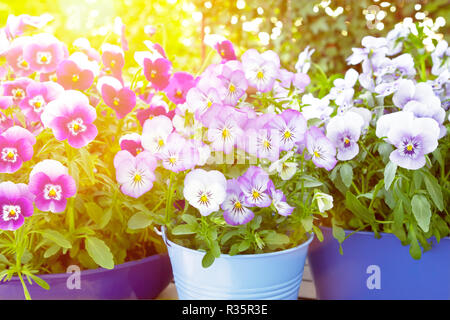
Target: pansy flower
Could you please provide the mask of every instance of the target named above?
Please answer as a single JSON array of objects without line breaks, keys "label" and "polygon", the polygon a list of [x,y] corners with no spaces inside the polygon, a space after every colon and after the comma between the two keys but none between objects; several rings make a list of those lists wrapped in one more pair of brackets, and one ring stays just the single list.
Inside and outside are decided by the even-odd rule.
[{"label": "pansy flower", "polygon": [[211,143],[212,148],[217,151],[223,151],[226,155],[232,152],[237,142],[243,135],[243,131],[238,121],[231,111],[228,112],[228,108],[232,107],[223,108],[223,110],[214,117],[208,129],[208,139]]},{"label": "pansy flower", "polygon": [[33,121],[41,121],[41,115],[45,108],[48,103],[56,99],[64,90],[64,88],[58,84],[53,82],[32,82],[27,86],[26,91],[26,97],[21,101],[19,105],[28,120]]},{"label": "pansy flower", "polygon": [[116,113],[118,119],[124,118],[127,114],[131,112],[136,105],[136,94],[131,89],[127,87],[123,87],[121,83],[114,78],[109,76],[105,77],[102,77],[101,91],[102,97],[106,105],[113,109]]},{"label": "pansy flower", "polygon": [[191,88],[195,86],[196,82],[193,76],[186,72],[175,72],[170,79],[169,84],[164,90],[166,93],[169,100],[176,104],[183,104],[186,100],[186,96],[188,92]]},{"label": "pansy flower", "polygon": [[298,164],[296,162],[288,161],[293,155],[293,151],[289,151],[280,159],[272,163],[269,168],[269,173],[278,173],[281,179],[285,181],[291,179],[294,175],[296,173]]},{"label": "pansy flower", "polygon": [[94,78],[94,74],[91,69],[84,68],[71,59],[68,59],[61,62],[58,66],[56,71],[57,79],[58,83],[62,85],[66,90],[74,89],[75,90],[85,90],[89,88],[93,84]]},{"label": "pansy flower", "polygon": [[8,16],[5,28],[5,32],[6,32],[9,38],[14,38],[23,34],[24,32],[34,30],[40,29],[43,27],[49,22],[53,20],[53,16],[47,13],[37,16],[32,16],[27,14],[23,14],[16,16],[12,14]]},{"label": "pansy flower", "polygon": [[23,57],[23,48],[26,43],[30,41],[31,37],[25,36],[24,37],[20,37],[13,40],[5,54],[5,58],[9,65],[13,70],[16,75],[20,77],[24,77],[28,76],[34,72],[30,67],[28,63]]},{"label": "pansy flower", "polygon": [[211,47],[216,50],[222,59],[223,61],[236,60],[237,58],[235,52],[234,47],[231,41],[227,40],[225,37],[215,34],[209,34],[205,36],[204,42]]},{"label": "pansy flower", "polygon": [[245,197],[245,204],[250,207],[266,207],[270,206],[272,201],[269,196],[269,184],[271,181],[268,175],[264,170],[259,167],[251,166],[247,170],[238,180]]},{"label": "pansy flower", "polygon": [[33,146],[36,142],[34,135],[26,129],[18,126],[14,126],[9,128],[0,135],[0,173],[13,173],[20,169],[22,163],[31,159],[33,155]]},{"label": "pansy flower", "polygon": [[254,49],[249,49],[241,57],[244,72],[249,85],[256,88],[259,92],[267,92],[271,90],[277,77],[280,65],[280,61],[278,56],[275,52],[268,50],[261,54]]},{"label": "pansy flower", "polygon": [[222,210],[224,210],[223,214],[225,221],[229,224],[234,226],[238,225],[242,225],[248,223],[254,218],[254,214],[252,210],[248,209],[245,204],[245,198],[244,194],[241,189],[240,185],[237,179],[231,179],[227,181],[227,188],[226,192],[227,194],[225,199],[221,206]]},{"label": "pansy flower", "polygon": [[26,217],[32,216],[34,210],[33,203],[33,195],[28,190],[28,185],[21,183],[15,185],[12,181],[0,182],[0,230],[7,230],[12,231],[16,230],[22,226]]},{"label": "pansy flower", "polygon": [[272,183],[269,189],[272,199],[272,204],[275,209],[276,209],[277,213],[283,216],[287,216],[292,214],[294,207],[290,206],[287,202],[286,198],[282,190],[276,190]]},{"label": "pansy flower", "polygon": [[166,102],[162,100],[158,100],[154,102],[152,101],[149,107],[145,109],[141,109],[137,110],[136,115],[137,118],[141,126],[144,126],[145,121],[149,119],[153,119],[153,118],[158,116],[163,115],[169,118],[169,119],[173,119],[175,115],[175,110],[169,110],[169,108]]},{"label": "pansy flower", "polygon": [[196,166],[199,160],[199,154],[197,149],[192,145],[191,141],[185,139],[176,132],[172,132],[167,138],[167,142],[161,150],[156,156],[161,159],[163,167],[173,172],[179,172],[191,169]]},{"label": "pansy flower", "polygon": [[114,76],[118,76],[121,77],[122,70],[125,64],[124,53],[121,47],[116,45],[112,45],[107,43],[102,46],[101,50],[102,52],[102,60],[104,68]]},{"label": "pansy flower", "polygon": [[144,74],[147,80],[151,82],[153,87],[158,90],[162,90],[168,86],[171,72],[171,68],[172,66],[170,61],[165,58],[159,57],[153,61],[148,58],[144,58],[143,65],[144,63]]},{"label": "pansy flower", "polygon": [[50,73],[55,71],[60,62],[64,60],[68,55],[67,49],[63,43],[50,34],[42,33],[33,36],[28,43],[24,45],[23,52],[23,57],[33,71],[41,73]]},{"label": "pansy flower", "polygon": [[74,179],[70,176],[67,168],[59,162],[55,160],[43,160],[34,166],[34,167],[30,174],[29,183],[29,191],[35,195],[35,203],[37,208],[42,211],[49,211],[55,213],[59,213],[65,210],[67,203],[67,199],[73,197],[76,193],[76,184]]},{"label": "pansy flower", "polygon": [[33,80],[29,78],[18,78],[18,79],[11,81],[5,82],[2,84],[3,90],[3,95],[5,96],[9,96],[13,97],[13,99],[14,103],[18,105],[25,97],[26,95],[26,89],[29,84],[33,82]]},{"label": "pansy flower", "polygon": [[220,172],[216,170],[206,171],[202,169],[195,169],[187,174],[184,181],[184,186],[183,193],[184,197],[193,207],[197,208],[202,216],[206,216],[220,209],[220,206],[224,201],[226,197],[227,183],[225,176]]},{"label": "pansy flower", "polygon": [[284,151],[288,151],[292,149],[297,142],[304,140],[304,136],[307,126],[305,119],[300,112],[292,109],[287,109],[280,114],[275,116],[265,127],[278,131],[280,149]]},{"label": "pansy flower", "polygon": [[327,133],[326,135],[330,141],[338,148],[337,159],[343,161],[353,159],[358,154],[359,150],[358,142],[364,123],[364,119],[357,113],[349,111],[342,115],[339,115],[331,118],[326,128]]},{"label": "pansy flower", "polygon": [[139,134],[135,133],[129,133],[131,134],[126,134],[120,138],[119,143],[121,150],[126,150],[132,154],[134,156],[136,156],[144,150],[141,143],[141,137]]},{"label": "pansy flower", "polygon": [[173,129],[172,121],[167,116],[161,115],[145,121],[141,138],[143,147],[148,151],[154,154],[161,152],[161,149],[166,145],[168,137],[172,133]]},{"label": "pansy flower", "polygon": [[[397,148],[390,153],[390,160],[401,167],[411,170],[417,170],[424,166],[426,162],[425,155],[435,150],[438,145],[438,139],[440,130],[438,124],[435,120],[428,118],[415,118],[411,112],[399,111],[394,117],[390,117],[390,121],[383,121],[383,116],[378,120],[377,125],[380,124],[384,126],[386,122],[390,123],[390,128],[386,130],[377,130],[377,135],[386,133],[386,141]],[[398,121],[392,122],[394,118]]]},{"label": "pansy flower", "polygon": [[188,92],[186,98],[186,102],[189,112],[194,113],[199,120],[204,114],[210,108],[214,105],[222,105],[221,92],[222,84],[220,80],[213,76],[202,76],[198,82],[195,87],[191,88]]},{"label": "pansy flower", "polygon": [[57,99],[50,102],[46,107],[41,116],[41,120],[46,128],[51,128],[56,139],[60,141],[67,140],[70,145],[75,148],[80,148],[85,146],[97,136],[98,132],[97,128],[93,123],[97,116],[96,109],[89,104],[89,100],[85,95],[78,91],[72,90],[67,90],[60,95]]},{"label": "pansy flower", "polygon": [[222,83],[225,88],[225,95],[223,100],[226,105],[235,106],[239,100],[245,93],[248,87],[248,84],[243,71],[239,69],[235,70],[231,69],[226,65],[224,65],[221,75],[218,76],[222,81]]},{"label": "pansy flower", "polygon": [[318,127],[312,126],[306,133],[306,148],[309,154],[311,155],[313,163],[318,167],[324,168],[329,171],[333,169],[337,162],[336,157],[336,147],[325,135]]},{"label": "pansy flower", "polygon": [[299,55],[296,63],[295,68],[298,72],[305,74],[309,71],[311,64],[311,57],[312,55],[315,51],[315,49],[310,49],[308,45]]},{"label": "pansy flower", "polygon": [[145,193],[152,189],[156,177],[154,171],[157,165],[157,161],[151,153],[147,151],[140,152],[136,157],[126,150],[122,150],[117,153],[114,159],[114,164],[116,171],[116,178],[121,187],[120,188],[123,193],[134,198],[138,198]]},{"label": "pansy flower", "polygon": [[14,122],[11,118],[6,116],[3,112],[0,111],[0,134],[7,130],[9,128],[13,126]]}]

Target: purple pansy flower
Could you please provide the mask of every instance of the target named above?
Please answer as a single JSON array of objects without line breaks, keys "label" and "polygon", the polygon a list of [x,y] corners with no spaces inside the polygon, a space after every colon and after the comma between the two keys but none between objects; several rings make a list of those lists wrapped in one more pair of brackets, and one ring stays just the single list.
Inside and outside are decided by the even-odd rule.
[{"label": "purple pansy flower", "polygon": [[223,214],[225,221],[229,224],[234,226],[238,225],[242,225],[247,223],[251,221],[254,217],[254,213],[250,209],[246,208],[245,203],[245,198],[244,194],[241,189],[240,185],[237,179],[231,179],[227,181],[227,194],[225,199],[221,206],[222,210],[224,210]]},{"label": "purple pansy flower", "polygon": [[33,205],[33,195],[28,190],[28,186],[22,183],[16,184],[10,181],[0,182],[0,229],[13,231],[18,229],[23,225],[25,216],[26,217],[32,216],[34,210]]},{"label": "purple pansy flower", "polygon": [[85,146],[97,136],[98,132],[97,128],[93,123],[97,116],[96,109],[89,104],[89,99],[79,91],[69,90],[62,93],[57,99],[50,102],[46,107],[41,116],[41,120],[46,128],[51,128],[56,139],[60,141],[67,140],[70,145],[75,148],[80,148]]},{"label": "purple pansy flower", "polygon": [[267,128],[277,130],[278,132],[280,150],[287,151],[291,150],[297,142],[304,140],[304,135],[306,131],[307,127],[306,121],[300,112],[292,109],[287,109],[280,114],[275,116],[266,126]]},{"label": "purple pansy flower", "polygon": [[123,150],[117,153],[114,159],[114,164],[116,171],[116,177],[117,181],[121,186],[120,188],[123,193],[134,198],[138,198],[145,193],[152,189],[154,180],[156,179],[154,172],[157,165],[157,161],[151,153],[146,151],[141,152],[135,158],[130,152]]},{"label": "purple pansy flower", "polygon": [[326,137],[338,148],[337,159],[343,161],[353,159],[358,154],[359,150],[358,142],[364,123],[364,119],[357,113],[349,111],[342,115],[339,115],[332,118],[327,125],[326,130],[327,132]]},{"label": "purple pansy flower", "polygon": [[220,172],[216,170],[206,171],[202,169],[195,169],[187,174],[184,181],[183,197],[194,207],[197,208],[202,216],[206,216],[214,212],[219,210],[221,205],[225,199],[226,195],[227,183],[225,176]]},{"label": "purple pansy flower", "polygon": [[32,82],[27,86],[26,91],[26,97],[21,101],[19,105],[27,119],[31,121],[41,121],[41,115],[45,108],[48,103],[56,99],[59,95],[63,93],[64,88],[58,84],[53,82]]},{"label": "purple pansy flower", "polygon": [[18,126],[14,126],[9,128],[0,135],[0,172],[5,173],[12,173],[17,171],[22,165],[22,163],[31,159],[33,155],[33,146],[36,142],[34,135],[26,129]]},{"label": "purple pansy flower", "polygon": [[245,197],[245,205],[252,207],[256,206],[259,207],[266,207],[270,206],[272,201],[269,196],[269,184],[271,181],[268,174],[264,170],[259,167],[251,166],[238,180]]},{"label": "purple pansy flower", "polygon": [[173,132],[168,136],[167,141],[165,145],[157,155],[162,161],[163,167],[171,171],[175,172],[179,172],[191,169],[198,163],[199,159],[199,154],[197,149],[193,145],[190,140],[185,140],[182,136],[175,132]]},{"label": "purple pansy flower", "polygon": [[308,72],[311,65],[311,57],[312,55],[315,51],[315,49],[310,49],[308,45],[299,55],[296,63],[295,68],[298,72],[306,74]]},{"label": "purple pansy flower", "polygon": [[136,156],[144,150],[141,141],[141,137],[139,134],[135,133],[129,133],[131,134],[126,134],[120,138],[119,143],[121,150],[126,150],[132,154],[134,156]]},{"label": "purple pansy flower", "polygon": [[37,208],[42,211],[48,211],[56,213],[64,212],[67,203],[67,199],[73,197],[76,193],[76,184],[74,179],[70,176],[66,167],[59,162],[54,160],[43,160],[34,166],[34,167],[30,174],[29,183],[29,191],[35,195],[35,203]]},{"label": "purple pansy flower", "polygon": [[272,203],[273,207],[277,210],[277,213],[283,216],[287,216],[292,214],[294,207],[290,206],[287,202],[286,198],[282,190],[276,190],[272,183],[269,189],[272,199]]},{"label": "purple pansy flower", "polygon": [[153,62],[150,58],[144,58],[143,65],[144,63],[144,74],[147,80],[151,82],[153,87],[159,90],[162,90],[168,86],[170,77],[171,69],[171,63],[168,59],[160,57],[162,58],[156,58]]},{"label": "purple pansy flower", "polygon": [[226,154],[232,153],[233,149],[237,142],[243,134],[243,130],[239,123],[239,120],[235,117],[230,109],[228,109],[232,107],[223,107],[221,112],[217,114],[213,119],[209,126],[208,133],[208,139],[211,143],[212,148],[217,151],[222,151]]},{"label": "purple pansy flower", "polygon": [[[400,111],[396,113],[395,117],[398,121],[391,121],[395,118],[390,116],[390,127],[387,131],[386,138],[387,142],[397,147],[390,155],[390,160],[401,167],[411,170],[417,170],[424,166],[426,162],[425,155],[435,150],[438,145],[438,139],[440,131],[438,123],[434,120],[429,118],[415,118],[411,112]],[[387,130],[378,130],[377,135],[385,133]],[[386,116],[382,116],[377,123],[377,128],[380,121]]]},{"label": "purple pansy flower", "polygon": [[191,88],[195,86],[196,82],[193,76],[186,72],[175,72],[170,79],[169,84],[164,90],[166,93],[169,100],[176,104],[181,104],[185,102],[187,93]]},{"label": "purple pansy flower", "polygon": [[32,70],[41,73],[49,73],[54,72],[57,68],[58,64],[68,56],[67,49],[64,44],[54,37],[53,35],[43,33],[32,36],[32,39],[23,47],[23,57],[27,62]]},{"label": "purple pansy flower", "polygon": [[241,57],[243,67],[248,84],[254,87],[261,92],[267,92],[271,90],[278,75],[280,64],[279,56],[274,51],[268,50],[261,54],[254,49],[249,49]]},{"label": "purple pansy flower", "polygon": [[239,69],[233,70],[226,65],[223,65],[222,73],[219,77],[222,81],[223,86],[226,88],[224,97],[223,101],[226,105],[235,106],[239,100],[245,93],[248,87],[248,84],[243,71]]},{"label": "purple pansy flower", "polygon": [[222,87],[222,83],[218,78],[210,76],[202,76],[198,82],[195,87],[191,88],[188,92],[186,97],[186,101],[188,108],[190,112],[195,114],[198,119],[210,108],[215,104],[222,104],[221,95],[219,91]]},{"label": "purple pansy flower", "polygon": [[346,73],[344,79],[339,78],[333,81],[334,87],[330,91],[328,98],[335,101],[337,105],[341,106],[346,103],[348,104],[352,99],[354,94],[354,90],[353,88],[355,84],[358,79],[358,73],[353,69],[349,69]]},{"label": "purple pansy flower", "polygon": [[306,147],[309,154],[311,155],[313,163],[318,167],[324,168],[329,171],[333,169],[337,162],[336,157],[336,147],[324,134],[318,127],[312,126],[306,133]]}]

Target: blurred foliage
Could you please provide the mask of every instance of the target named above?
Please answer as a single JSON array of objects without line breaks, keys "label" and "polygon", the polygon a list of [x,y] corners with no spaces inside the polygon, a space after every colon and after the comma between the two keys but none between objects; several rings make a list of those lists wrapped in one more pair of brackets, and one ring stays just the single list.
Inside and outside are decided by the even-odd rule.
[{"label": "blurred foliage", "polygon": [[[208,50],[201,42],[205,33],[222,34],[234,43],[239,54],[249,48],[272,49],[279,53],[284,66],[293,66],[299,53],[307,46],[315,48],[314,61],[319,63],[324,71],[336,73],[345,70],[345,59],[351,52],[352,47],[359,46],[361,38],[366,35],[383,36],[405,17],[411,17],[423,20],[418,13],[434,20],[440,16],[446,18],[450,17],[450,8],[448,0],[424,0],[420,1],[404,0],[330,0],[326,1],[294,0],[222,1],[178,0],[40,0],[1,0],[0,5],[0,26],[5,24],[8,14],[23,14],[37,15],[48,12],[56,18],[47,28],[63,41],[70,43],[78,37],[87,37],[94,48],[99,48],[104,41],[119,43],[118,36],[113,33],[115,19],[118,15],[126,26],[126,34],[130,47],[127,60],[129,66],[137,67],[132,58],[134,51],[145,50],[144,39],[159,42],[165,49],[175,68],[195,72],[199,70]],[[156,34],[150,37],[144,33],[144,28],[147,24],[156,27]],[[365,16],[371,13],[384,18],[374,21],[368,21]],[[448,37],[449,24],[440,29],[444,37]],[[129,72],[134,73],[133,67]]]}]

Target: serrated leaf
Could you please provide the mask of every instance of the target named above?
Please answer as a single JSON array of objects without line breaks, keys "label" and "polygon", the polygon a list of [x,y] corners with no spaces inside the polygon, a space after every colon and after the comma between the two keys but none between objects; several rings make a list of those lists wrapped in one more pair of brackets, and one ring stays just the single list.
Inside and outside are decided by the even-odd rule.
[{"label": "serrated leaf", "polygon": [[424,232],[428,232],[432,213],[431,212],[430,205],[426,197],[420,194],[415,194],[411,201],[412,211],[415,218],[419,226]]},{"label": "serrated leaf", "polygon": [[41,231],[42,236],[47,239],[52,241],[60,246],[60,247],[68,249],[72,247],[71,243],[59,232],[55,230],[48,229]]},{"label": "serrated leaf", "polygon": [[86,250],[91,258],[100,266],[107,269],[114,269],[114,263],[113,256],[109,248],[104,241],[99,239],[95,237],[88,237],[85,241]]},{"label": "serrated leaf", "polygon": [[128,222],[128,228],[133,230],[142,229],[147,227],[151,225],[152,221],[151,217],[147,214],[142,212],[138,212],[131,217]]}]

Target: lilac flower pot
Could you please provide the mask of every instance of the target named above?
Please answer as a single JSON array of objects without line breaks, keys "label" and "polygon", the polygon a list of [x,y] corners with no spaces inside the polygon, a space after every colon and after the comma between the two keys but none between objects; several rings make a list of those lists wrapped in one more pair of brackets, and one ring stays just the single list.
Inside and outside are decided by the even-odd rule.
[{"label": "lilac flower pot", "polygon": [[236,300],[296,300],[301,283],[308,247],[313,238],[312,234],[307,241],[297,247],[281,251],[270,253],[247,255],[237,255],[233,256],[222,254],[209,268],[203,268],[201,262],[205,253],[203,252],[183,247],[168,240],[163,231],[162,235],[167,246],[173,269],[175,283],[179,299],[184,300]]},{"label": "lilac flower pot", "polygon": [[[69,277],[74,273],[60,274],[53,274],[40,276],[50,285],[50,290],[44,290],[36,284],[28,285],[28,289],[32,299],[39,300],[95,300],[118,299],[151,299],[157,297],[160,292],[168,285],[172,278],[171,265],[167,254],[161,255],[157,254],[137,261],[128,262],[118,265],[113,270],[99,269],[80,271],[80,289],[69,289],[67,283]],[[13,277],[9,282],[0,282],[0,300],[17,300],[24,299],[24,295],[21,283],[18,277]]]},{"label": "lilac flower pot", "polygon": [[[373,232],[357,232],[343,242],[343,255],[340,255],[338,241],[333,238],[331,228],[323,227],[324,239],[322,243],[316,240],[312,244],[308,255],[318,298],[323,299],[406,299],[410,300],[421,299],[433,299],[446,300],[450,299],[450,237],[443,238],[438,244],[434,240],[432,249],[422,254],[421,260],[414,260],[409,253],[409,246],[403,246],[399,240],[393,234],[381,233],[382,238],[376,239]],[[353,231],[346,230],[346,236]]]}]

